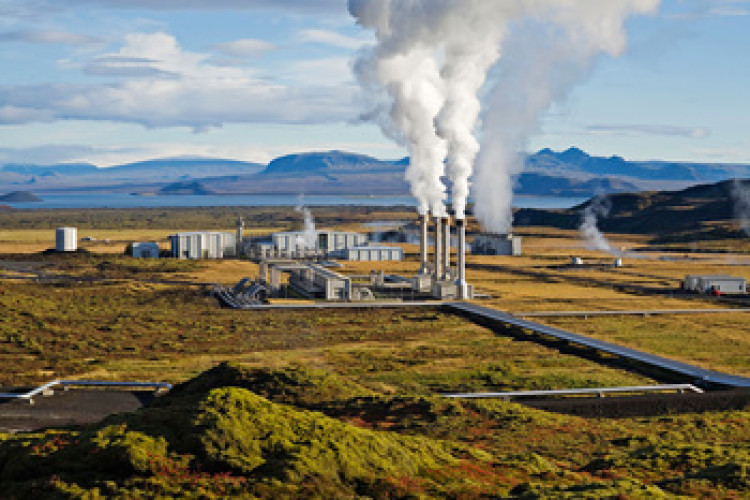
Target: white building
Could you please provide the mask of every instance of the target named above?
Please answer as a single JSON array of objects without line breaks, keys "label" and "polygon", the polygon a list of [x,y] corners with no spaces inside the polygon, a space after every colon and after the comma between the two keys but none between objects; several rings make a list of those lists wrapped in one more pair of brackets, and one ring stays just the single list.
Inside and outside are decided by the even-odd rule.
[{"label": "white building", "polygon": [[742,294],[746,293],[746,279],[739,277],[734,277],[723,275],[687,275],[684,282],[684,287],[686,290],[700,293],[706,293],[719,292],[723,294]]},{"label": "white building", "polygon": [[522,238],[511,234],[504,234],[484,233],[476,236],[473,240],[471,249],[473,254],[480,255],[491,255],[520,256],[522,253]]},{"label": "white building", "polygon": [[[367,243],[367,235],[354,232],[344,232],[328,230],[317,230],[312,238],[304,231],[274,233],[271,238],[274,252],[280,257],[294,257],[312,253],[326,255],[333,252],[353,247],[362,246]],[[314,241],[308,243],[308,238]]]},{"label": "white building", "polygon": [[174,234],[169,236],[171,245],[171,255],[176,258],[183,259],[221,259],[227,257],[235,257],[237,247],[235,233],[229,232],[186,232]]},{"label": "white building", "polygon": [[331,257],[352,261],[399,261],[403,260],[403,249],[399,247],[375,246],[357,246],[337,251],[332,254]]},{"label": "white building", "polygon": [[159,256],[160,249],[158,244],[153,242],[136,242],[132,244],[132,256],[135,258],[158,258]]},{"label": "white building", "polygon": [[58,227],[56,230],[56,252],[75,252],[77,249],[77,228],[73,227]]}]

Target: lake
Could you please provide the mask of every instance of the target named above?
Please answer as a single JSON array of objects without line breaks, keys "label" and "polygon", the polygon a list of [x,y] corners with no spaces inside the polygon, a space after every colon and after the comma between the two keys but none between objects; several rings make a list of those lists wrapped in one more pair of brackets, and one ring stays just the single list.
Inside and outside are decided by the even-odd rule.
[{"label": "lake", "polygon": [[[5,202],[5,204],[18,209],[104,208],[182,207],[235,206],[297,206],[300,202],[300,197],[293,195],[188,195],[162,196],[136,196],[125,193],[97,194],[86,195],[56,194],[38,194],[44,201],[31,203],[21,203]],[[359,196],[337,195],[305,195],[302,199],[305,206],[343,206],[347,205],[370,206],[395,206],[400,205],[410,207],[417,206],[414,198],[407,196]],[[584,201],[588,198],[570,197],[532,196],[519,195],[515,197],[513,205],[518,208],[569,208]]]}]

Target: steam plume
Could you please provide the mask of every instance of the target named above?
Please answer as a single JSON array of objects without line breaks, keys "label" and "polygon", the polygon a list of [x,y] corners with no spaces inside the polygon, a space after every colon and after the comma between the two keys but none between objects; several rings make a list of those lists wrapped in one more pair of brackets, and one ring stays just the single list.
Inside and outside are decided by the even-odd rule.
[{"label": "steam plume", "polygon": [[607,198],[602,196],[598,196],[587,206],[583,213],[583,218],[582,223],[579,229],[587,242],[588,248],[607,252],[616,256],[621,256],[620,252],[612,247],[610,243],[598,227],[598,219],[602,217],[606,217],[609,213],[611,206]]},{"label": "steam plume", "polygon": [[[571,88],[586,75],[597,55],[604,53],[617,57],[624,49],[626,40],[624,24],[629,15],[653,12],[661,0],[348,0],[349,11],[360,25],[375,32],[377,44],[362,54],[355,67],[360,83],[384,100],[374,114],[386,134],[406,144],[413,159],[406,174],[423,214],[428,208],[440,216],[445,195],[440,176],[444,173],[443,159],[447,160],[447,172],[453,184],[452,198],[457,217],[462,219],[480,143],[474,135],[481,109],[479,97],[483,87],[491,86],[489,102],[483,117],[483,137],[473,187],[477,215],[485,230],[501,232],[510,229],[513,176],[521,170],[523,163],[519,155],[531,134],[537,129],[540,116],[555,102],[564,99]],[[498,75],[489,85],[485,84],[490,70],[499,64]]]},{"label": "steam plume", "polygon": [[310,210],[304,204],[302,195],[299,198],[298,204],[295,210],[303,214],[304,222],[304,227],[302,237],[298,238],[297,245],[298,248],[302,248],[306,250],[313,250],[316,248],[317,238],[317,233],[313,216]]},{"label": "steam plume", "polygon": [[732,196],[734,200],[734,206],[735,216],[738,221],[741,230],[750,236],[750,181],[743,181],[735,179],[732,185]]}]

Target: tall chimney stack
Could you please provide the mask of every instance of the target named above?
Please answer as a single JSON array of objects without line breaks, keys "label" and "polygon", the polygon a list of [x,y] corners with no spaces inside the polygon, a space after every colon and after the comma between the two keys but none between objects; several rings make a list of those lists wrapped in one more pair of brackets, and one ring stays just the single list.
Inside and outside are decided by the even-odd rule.
[{"label": "tall chimney stack", "polygon": [[450,279],[451,265],[450,252],[451,254],[451,240],[450,221],[450,217],[446,216],[443,220],[443,236],[444,240],[443,249],[443,275],[445,280]]},{"label": "tall chimney stack", "polygon": [[443,253],[442,248],[443,244],[442,231],[442,218],[435,215],[435,221],[434,228],[435,226],[434,255],[435,264],[434,275],[434,279],[438,280],[442,279],[443,275],[442,267],[443,263]]},{"label": "tall chimney stack", "polygon": [[429,214],[427,213],[420,215],[420,269],[419,273],[424,275],[429,273],[428,237]]},{"label": "tall chimney stack", "polygon": [[458,287],[458,295],[460,299],[468,299],[468,288],[465,276],[465,257],[466,237],[465,226],[466,222],[465,219],[457,219],[456,223],[458,236],[457,262],[458,272],[457,289]]}]

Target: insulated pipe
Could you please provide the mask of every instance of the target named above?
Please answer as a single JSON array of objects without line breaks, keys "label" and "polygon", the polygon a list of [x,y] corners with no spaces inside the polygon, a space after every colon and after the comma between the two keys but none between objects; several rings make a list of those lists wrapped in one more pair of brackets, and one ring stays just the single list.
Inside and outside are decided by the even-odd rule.
[{"label": "insulated pipe", "polygon": [[459,299],[468,299],[468,289],[465,277],[465,245],[466,241],[465,226],[465,219],[457,219],[456,223],[458,236],[458,247],[457,252],[458,260],[457,264],[458,270],[458,278],[457,283]]},{"label": "insulated pipe", "polygon": [[443,262],[442,249],[443,239],[441,235],[442,223],[441,217],[435,217],[435,224],[434,255],[435,262],[434,277],[435,280],[442,280],[442,266]]},{"label": "insulated pipe", "polygon": [[420,274],[427,274],[429,270],[428,239],[428,232],[429,214],[426,213],[420,216]]},{"label": "insulated pipe", "polygon": [[446,216],[443,220],[443,233],[444,241],[443,250],[444,254],[443,259],[443,267],[444,279],[450,279],[451,263],[450,255],[451,251],[451,238],[450,221],[450,217]]}]

